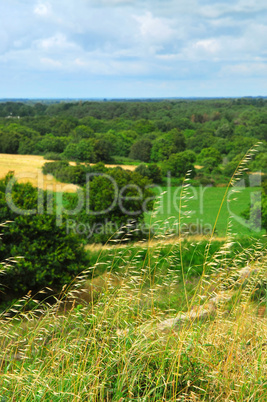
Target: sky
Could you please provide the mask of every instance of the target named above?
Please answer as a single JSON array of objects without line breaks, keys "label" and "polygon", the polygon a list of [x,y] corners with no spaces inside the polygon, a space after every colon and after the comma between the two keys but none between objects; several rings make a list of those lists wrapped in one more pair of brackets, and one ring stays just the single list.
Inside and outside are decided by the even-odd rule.
[{"label": "sky", "polygon": [[267,4],[266,0],[59,0],[0,0],[0,98],[134,98],[267,96]]}]

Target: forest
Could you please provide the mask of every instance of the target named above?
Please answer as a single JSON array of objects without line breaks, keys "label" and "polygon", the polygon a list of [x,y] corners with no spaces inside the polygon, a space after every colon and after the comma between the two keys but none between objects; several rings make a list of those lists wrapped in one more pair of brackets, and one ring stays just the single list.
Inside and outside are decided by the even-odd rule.
[{"label": "forest", "polygon": [[[6,102],[0,103],[0,153],[44,155],[48,159],[57,159],[91,163],[99,162],[121,164],[157,164],[163,177],[169,171],[173,177],[181,178],[188,170],[192,170],[191,175],[198,183],[215,185],[219,183],[227,183],[239,162],[249,149],[261,141],[260,149],[249,165],[249,170],[266,172],[267,160],[266,146],[267,136],[267,100],[262,98],[242,98],[236,99],[187,100],[169,100],[150,102],[92,102],[88,101],[82,102],[36,103]],[[196,170],[194,166],[202,167]],[[144,167],[139,170],[145,172]]]}]

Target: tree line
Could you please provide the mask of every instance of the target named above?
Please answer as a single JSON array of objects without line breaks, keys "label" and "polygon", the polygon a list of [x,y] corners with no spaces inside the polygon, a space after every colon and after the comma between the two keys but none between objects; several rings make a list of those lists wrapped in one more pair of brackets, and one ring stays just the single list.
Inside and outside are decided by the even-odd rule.
[{"label": "tree line", "polygon": [[[44,155],[48,159],[95,163],[134,163],[157,164],[165,177],[168,171],[175,177],[183,177],[185,170],[191,170],[197,181],[203,184],[215,184],[227,181],[246,152],[258,142],[262,142],[261,149],[250,164],[249,169],[267,171],[266,143],[267,139],[267,103],[266,99],[242,98],[243,99],[183,100],[175,100],[152,102],[63,102],[50,104],[42,103],[31,104],[18,102],[10,102],[0,103],[0,152],[4,153]],[[202,167],[195,171],[194,166]]]}]

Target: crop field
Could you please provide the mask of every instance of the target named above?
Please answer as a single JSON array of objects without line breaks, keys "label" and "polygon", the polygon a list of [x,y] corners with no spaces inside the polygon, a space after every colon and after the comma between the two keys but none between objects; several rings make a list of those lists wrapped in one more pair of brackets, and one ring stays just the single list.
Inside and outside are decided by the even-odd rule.
[{"label": "crop field", "polygon": [[[22,155],[4,154],[0,154],[0,178],[2,178],[10,171],[14,171],[17,178],[20,183],[30,182],[33,186],[38,187],[52,191],[61,192],[76,192],[77,186],[73,184],[68,184],[60,182],[50,175],[43,175],[41,169],[45,162],[50,162],[52,161],[44,160],[43,156],[33,155]],[[134,170],[136,166],[126,165],[122,165],[122,168],[130,170]],[[106,165],[110,167],[114,167],[117,165]],[[76,164],[74,161],[69,164]]]},{"label": "crop field", "polygon": [[[180,199],[181,187],[165,187],[154,190],[158,193],[163,192],[158,197],[156,204],[156,211],[146,214],[146,223],[154,225],[156,234],[164,232],[176,234],[179,220],[182,230],[191,226],[191,235],[202,235],[209,234],[215,225],[216,229],[215,234],[222,237],[226,235],[228,229],[232,234],[245,235],[251,235],[262,234],[264,231],[256,230],[251,230],[249,225],[241,215],[242,211],[248,208],[255,197],[260,194],[260,187],[238,187],[229,189],[218,187],[189,187],[183,195],[182,200],[180,205]],[[229,226],[230,220],[232,224]]]},{"label": "crop field", "polygon": [[57,180],[50,175],[43,175],[41,169],[45,162],[49,162],[41,156],[33,155],[22,155],[4,154],[0,154],[0,178],[3,178],[10,171],[15,171],[15,176],[20,183],[30,182],[33,186],[41,188],[45,190],[55,191],[74,192],[76,191],[77,186],[72,184],[67,184],[58,182]]}]

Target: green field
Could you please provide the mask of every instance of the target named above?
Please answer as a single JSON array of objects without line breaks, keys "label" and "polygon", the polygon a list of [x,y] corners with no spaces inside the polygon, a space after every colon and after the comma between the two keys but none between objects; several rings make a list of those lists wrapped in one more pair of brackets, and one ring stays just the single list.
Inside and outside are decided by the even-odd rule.
[{"label": "green field", "polygon": [[255,195],[261,191],[256,187],[251,188],[241,187],[230,188],[230,189],[215,187],[195,187],[189,186],[183,193],[182,201],[180,206],[180,199],[181,187],[164,187],[155,189],[155,193],[164,192],[158,198],[154,212],[146,214],[145,219],[146,223],[155,225],[156,233],[166,230],[167,232],[176,230],[180,214],[180,219],[181,225],[187,225],[196,224],[204,230],[200,234],[197,229],[195,235],[203,234],[216,224],[216,234],[219,236],[226,236],[229,225],[230,217],[232,215],[231,233],[239,235],[252,235],[261,234],[265,231],[255,231],[250,229],[249,226],[241,216],[242,211],[248,208]]}]

